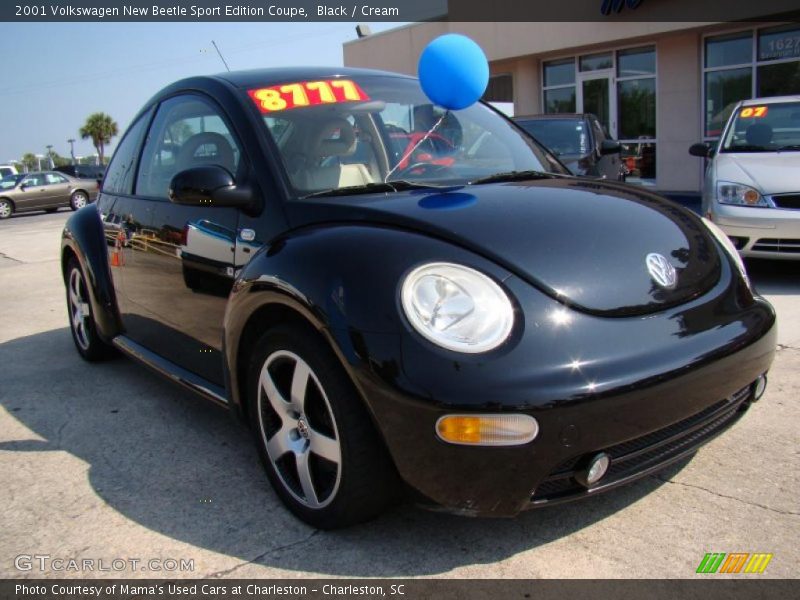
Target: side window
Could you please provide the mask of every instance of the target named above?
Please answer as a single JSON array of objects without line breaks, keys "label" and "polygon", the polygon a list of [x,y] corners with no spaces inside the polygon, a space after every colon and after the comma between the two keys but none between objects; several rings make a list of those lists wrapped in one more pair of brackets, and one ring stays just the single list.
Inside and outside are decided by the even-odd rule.
[{"label": "side window", "polygon": [[45,176],[46,182],[49,186],[49,184],[62,184],[67,182],[66,178],[58,174],[54,173],[46,173]]},{"label": "side window", "polygon": [[44,185],[44,179],[42,174],[34,174],[26,176],[22,183],[22,185],[29,187],[36,187]]},{"label": "side window", "polygon": [[121,142],[117,148],[109,165],[103,183],[103,191],[110,193],[128,195],[132,193],[132,186],[138,154],[152,110],[146,113],[133,125],[129,128]]},{"label": "side window", "polygon": [[212,164],[222,166],[235,176],[241,161],[241,150],[217,108],[200,96],[184,95],[167,100],[160,105],[144,146],[136,187],[136,195],[167,199],[170,181],[180,171],[196,166]]}]

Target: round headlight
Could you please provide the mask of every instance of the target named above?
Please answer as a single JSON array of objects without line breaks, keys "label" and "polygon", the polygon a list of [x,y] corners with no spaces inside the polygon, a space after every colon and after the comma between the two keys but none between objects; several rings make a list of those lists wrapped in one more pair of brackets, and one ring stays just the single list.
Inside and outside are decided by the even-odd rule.
[{"label": "round headlight", "polygon": [[487,276],[471,268],[451,263],[430,263],[414,269],[403,282],[401,292],[401,303],[406,316],[413,327],[423,336],[437,345],[454,351],[466,353],[479,353],[491,350],[502,344],[510,334],[514,319],[514,310],[511,302],[500,286]]}]

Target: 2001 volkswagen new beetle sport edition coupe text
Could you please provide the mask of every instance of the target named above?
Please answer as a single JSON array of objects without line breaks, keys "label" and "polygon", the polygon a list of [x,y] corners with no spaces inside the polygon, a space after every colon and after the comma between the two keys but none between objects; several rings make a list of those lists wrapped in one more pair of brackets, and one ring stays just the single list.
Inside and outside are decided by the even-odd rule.
[{"label": "2001 volkswagen new beetle sport edition coupe text", "polygon": [[[510,516],[531,508],[589,496],[642,477],[688,455],[734,423],[763,392],[776,344],[775,312],[753,291],[736,250],[715,225],[651,192],[624,184],[571,177],[560,162],[515,124],[483,103],[448,111],[428,99],[417,79],[390,73],[342,68],[295,68],[228,73],[179,81],[157,94],[134,119],[113,156],[97,202],[71,215],[63,233],[62,262],[72,336],[82,357],[95,362],[119,350],[240,416],[251,428],[269,479],[287,508],[306,522],[327,529],[370,519],[401,498],[467,515]],[[419,162],[407,161],[392,136],[433,132],[449,142],[448,162],[424,153]]]}]

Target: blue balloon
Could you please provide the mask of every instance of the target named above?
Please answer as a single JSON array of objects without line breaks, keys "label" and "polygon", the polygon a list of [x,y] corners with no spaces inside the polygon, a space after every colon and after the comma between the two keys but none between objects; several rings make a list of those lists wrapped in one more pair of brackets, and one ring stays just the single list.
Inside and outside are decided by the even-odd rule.
[{"label": "blue balloon", "polygon": [[489,79],[489,67],[487,59],[480,46],[468,37],[458,34],[446,34],[431,41],[423,51],[418,64],[418,76],[424,92],[433,103],[449,110],[457,110],[465,108],[477,102],[485,92]]}]

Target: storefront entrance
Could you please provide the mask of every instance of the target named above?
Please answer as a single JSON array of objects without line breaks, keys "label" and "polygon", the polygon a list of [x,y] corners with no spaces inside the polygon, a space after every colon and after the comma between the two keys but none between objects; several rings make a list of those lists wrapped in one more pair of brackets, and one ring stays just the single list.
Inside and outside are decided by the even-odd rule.
[{"label": "storefront entrance", "polygon": [[616,94],[612,93],[614,89],[614,82],[613,73],[604,74],[595,72],[579,74],[579,83],[577,91],[577,112],[595,114],[613,139],[617,137],[616,116]]}]

